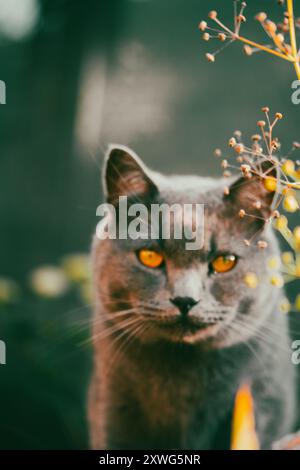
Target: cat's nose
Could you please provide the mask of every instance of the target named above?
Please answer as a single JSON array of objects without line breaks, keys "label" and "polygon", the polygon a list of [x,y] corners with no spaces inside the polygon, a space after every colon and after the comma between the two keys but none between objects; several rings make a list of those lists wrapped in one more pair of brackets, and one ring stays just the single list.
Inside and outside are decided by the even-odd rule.
[{"label": "cat's nose", "polygon": [[182,315],[187,315],[193,306],[194,306],[199,302],[194,299],[190,297],[177,297],[173,298],[170,298],[170,302],[174,304],[179,310]]}]

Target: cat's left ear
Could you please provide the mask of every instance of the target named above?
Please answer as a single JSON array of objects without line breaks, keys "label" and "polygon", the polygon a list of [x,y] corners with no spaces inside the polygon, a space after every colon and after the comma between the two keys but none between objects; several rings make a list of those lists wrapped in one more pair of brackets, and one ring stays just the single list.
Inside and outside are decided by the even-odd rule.
[{"label": "cat's left ear", "polygon": [[144,164],[134,151],[127,147],[122,145],[110,144],[106,153],[103,171],[103,188],[105,196],[108,202],[117,205],[119,196],[126,196],[138,199],[145,197],[148,199],[153,198],[158,191],[156,186],[151,178],[151,172]]},{"label": "cat's left ear", "polygon": [[[238,217],[239,212],[242,219],[243,211],[253,217],[245,217],[244,223],[248,225],[255,224],[258,228],[262,228],[265,220],[269,218],[273,210],[273,203],[276,196],[276,191],[269,191],[264,184],[265,179],[262,177],[254,175],[250,178],[240,177],[230,186],[228,195],[224,196],[226,206],[231,208]],[[276,182],[276,171],[270,165],[266,165],[263,169],[264,173],[268,175],[269,178],[273,178]]]}]

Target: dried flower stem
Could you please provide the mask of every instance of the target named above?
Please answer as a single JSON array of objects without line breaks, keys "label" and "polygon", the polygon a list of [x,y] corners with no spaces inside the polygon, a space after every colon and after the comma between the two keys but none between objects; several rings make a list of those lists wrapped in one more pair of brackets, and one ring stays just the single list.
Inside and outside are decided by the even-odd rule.
[{"label": "dried flower stem", "polygon": [[300,81],[300,70],[299,59],[296,42],[295,26],[294,21],[293,0],[287,0],[287,6],[289,23],[290,39],[290,40],[294,62],[294,66],[297,76],[297,77]]},{"label": "dried flower stem", "polygon": [[[211,11],[208,16],[221,30],[217,30],[209,26],[206,21],[201,21],[198,28],[202,31],[213,30],[218,32],[218,39],[224,41],[229,38],[229,42],[239,41],[245,44],[244,48],[246,55],[251,55],[255,52],[260,50],[276,56],[293,64],[297,77],[300,81],[300,53],[297,49],[293,4],[293,0],[287,0],[287,10],[285,13],[283,23],[277,25],[273,21],[269,20],[265,12],[259,13],[255,19],[259,21],[265,32],[272,41],[272,45],[265,45],[258,43],[240,35],[241,25],[247,20],[243,13],[247,3],[242,1],[239,13],[237,15],[237,0],[234,0],[234,30],[232,30],[220,20],[216,11]],[[216,54],[222,50],[222,48],[212,53],[207,53],[206,56],[210,62],[214,62]],[[202,38],[207,41],[214,37],[205,32]],[[285,41],[285,33],[289,33],[289,41]],[[279,29],[283,32],[278,33]]]},{"label": "dried flower stem", "polygon": [[271,49],[268,47],[255,42],[244,37],[239,35],[235,35],[235,39],[239,40],[251,46],[256,48],[274,55],[290,62],[294,62],[294,59],[290,55],[286,55],[276,50]]}]

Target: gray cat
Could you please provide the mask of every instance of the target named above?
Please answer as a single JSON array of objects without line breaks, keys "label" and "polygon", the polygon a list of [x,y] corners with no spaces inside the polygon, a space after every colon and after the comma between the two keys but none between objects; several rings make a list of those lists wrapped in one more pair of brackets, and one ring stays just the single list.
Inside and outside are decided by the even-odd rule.
[{"label": "gray cat", "polygon": [[[130,204],[141,200],[147,206],[154,203],[205,203],[204,248],[196,251],[185,250],[185,240],[172,239],[140,240],[94,240],[92,257],[95,300],[93,327],[94,349],[94,370],[89,399],[91,446],[97,449],[229,449],[231,422],[235,394],[242,383],[248,382],[251,386],[256,406],[256,423],[261,448],[270,448],[272,442],[292,431],[295,406],[294,373],[290,358],[290,341],[286,316],[279,312],[282,290],[270,285],[267,258],[280,254],[275,237],[265,220],[270,216],[273,193],[267,192],[258,176],[245,181],[243,177],[231,182],[229,194],[224,195],[224,181],[194,176],[165,176],[148,170],[134,152],[124,146],[112,146],[107,153],[104,168],[104,191],[108,202],[118,207],[118,196],[127,195]],[[256,288],[247,287],[244,280],[248,272],[255,273],[259,281]],[[267,241],[267,248],[259,251],[256,240]],[[241,208],[255,217],[238,217]],[[247,247],[243,241],[253,238],[251,245]]]}]

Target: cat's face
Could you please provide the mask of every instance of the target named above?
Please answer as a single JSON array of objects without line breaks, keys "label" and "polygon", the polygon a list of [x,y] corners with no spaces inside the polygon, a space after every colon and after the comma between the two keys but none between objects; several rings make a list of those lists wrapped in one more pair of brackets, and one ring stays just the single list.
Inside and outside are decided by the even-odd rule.
[{"label": "cat's face", "polygon": [[[186,250],[186,239],[171,239],[141,240],[121,239],[96,241],[94,255],[97,296],[102,305],[102,313],[107,323],[146,342],[154,342],[160,340],[194,344],[205,340],[216,347],[232,344],[251,336],[268,313],[272,294],[267,278],[266,260],[276,248],[273,237],[266,237],[263,219],[268,217],[273,196],[265,190],[260,180],[253,178],[249,181],[241,179],[231,184],[229,196],[224,196],[224,181],[193,177],[165,177],[147,170],[133,152],[123,147],[114,147],[108,152],[104,171],[106,199],[118,209],[117,201],[120,195],[129,197],[129,203],[143,202],[148,208],[152,203],[181,204],[205,204],[204,224],[204,246],[196,250]],[[247,287],[244,277],[249,273],[255,274],[259,281],[256,288]],[[270,241],[266,250],[259,250],[256,245],[257,240],[266,240]],[[243,209],[253,217],[239,218],[239,209]],[[245,245],[244,239],[253,239],[250,247]],[[261,207],[257,208],[257,201],[260,201]]]}]

